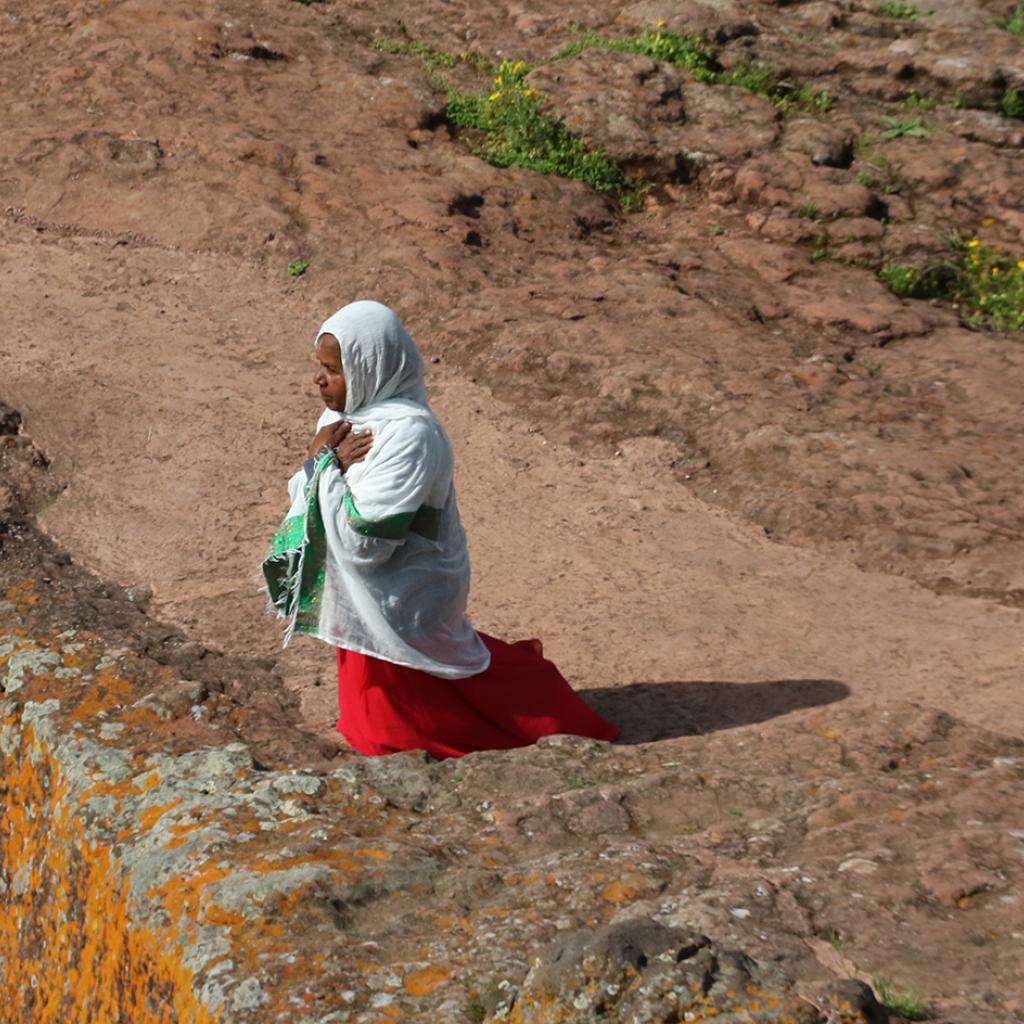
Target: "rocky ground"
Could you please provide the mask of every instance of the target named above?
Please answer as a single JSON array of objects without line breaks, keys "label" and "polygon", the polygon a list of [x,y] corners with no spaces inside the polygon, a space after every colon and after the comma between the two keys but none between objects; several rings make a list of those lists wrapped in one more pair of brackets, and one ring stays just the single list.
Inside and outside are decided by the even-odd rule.
[{"label": "rocky ground", "polygon": [[[99,231],[112,245],[97,302],[115,285],[151,286],[153,273],[133,266],[147,246],[230,254],[282,271],[292,257],[311,261],[295,297],[318,316],[353,294],[373,294],[398,306],[431,354],[485,382],[556,438],[608,453],[628,437],[658,435],[678,451],[671,471],[704,499],[739,510],[779,540],[822,543],[869,567],[904,573],[932,587],[1019,601],[1022,586],[1019,405],[1022,349],[1013,339],[962,329],[950,308],[892,297],[873,272],[884,260],[920,261],[945,254],[951,229],[1021,248],[1024,123],[995,113],[1006,90],[1024,88],[1020,38],[996,26],[1008,4],[940,1],[915,20],[892,18],[858,3],[737,4],[492,4],[484,11],[448,5],[301,4],[293,1],[28,4],[4,16],[0,90],[5,97],[0,192],[8,217],[44,239]],[[658,183],[642,212],[627,216],[580,183],[487,165],[444,122],[444,99],[418,59],[373,51],[374,37],[412,38],[446,51],[472,50],[493,59],[545,60],[572,40],[574,23],[615,38],[652,29],[660,18],[672,30],[701,32],[724,66],[756,57],[786,80],[831,94],[831,110],[783,119],[770,102],[739,88],[705,85],[638,55],[593,50],[540,68],[532,76],[567,122]],[[933,135],[886,138],[886,116],[924,118]],[[68,295],[52,289],[39,314],[50,322],[77,315]],[[184,286],[164,322],[171,326],[191,312]],[[253,359],[266,358],[267,340],[254,339]],[[308,313],[292,329],[308,337]]]},{"label": "rocky ground", "polygon": [[[718,1020],[764,1024],[875,1024],[889,1019],[865,983],[883,986],[893,1002],[912,991],[932,1021],[991,1024],[1024,1019],[1020,980],[1023,744],[902,701],[871,714],[838,703],[761,727],[611,744],[558,735],[527,749],[433,764],[417,753],[369,760],[347,752],[333,759],[303,726],[295,697],[265,664],[208,650],[142,613],[134,594],[90,576],[37,533],[25,515],[47,489],[46,471],[31,443],[7,434],[1,454],[8,499],[0,527],[0,656],[6,713],[20,707],[63,760],[101,722],[79,813],[133,863],[130,886],[155,923],[176,912],[181,892],[198,935],[188,959],[207,1001],[227,1000],[232,1020],[525,1022]],[[609,688],[590,697],[610,717],[622,717],[633,694]],[[123,760],[134,778],[160,782],[125,790]],[[674,697],[663,693],[658,711],[664,725]]]},{"label": "rocky ground", "polygon": [[[27,433],[5,412],[5,504],[39,520],[58,548],[18,519],[3,543],[42,579],[93,568],[113,582],[76,585],[78,624],[112,634],[205,686],[217,732],[195,742],[242,738],[266,764],[348,760],[333,734],[327,653],[298,645],[281,657],[251,576],[281,510],[281,488],[314,422],[306,359],[315,325],[347,299],[372,296],[395,305],[428,355],[434,400],[456,443],[475,568],[474,621],[505,636],[539,633],[571,678],[626,729],[623,750],[548,748],[555,774],[580,775],[614,827],[568,841],[588,864],[560,860],[580,886],[616,848],[600,886],[625,877],[624,856],[650,879],[611,907],[695,928],[766,957],[756,920],[783,919],[796,937],[783,953],[796,969],[866,976],[889,965],[957,1021],[1004,1021],[1020,1013],[1016,824],[1003,820],[1020,792],[1013,752],[984,730],[1020,735],[1024,348],[1018,335],[968,328],[948,302],[898,299],[877,278],[880,265],[946,259],[951,231],[1024,253],[1024,122],[998,112],[1005,95],[1024,88],[1022,39],[998,27],[1009,3],[936,2],[903,19],[857,3],[499,3],[488,6],[238,1],[27,3],[0,16],[0,206],[1,397],[24,414]],[[423,59],[372,48],[383,37],[538,65],[526,78],[563,121],[654,185],[632,213],[579,182],[488,164],[444,116],[445,96]],[[758,59],[790,86],[829,91],[831,108],[788,112],[743,88],[703,82],[645,56],[598,48],[550,61],[585,28],[616,40],[656,28],[698,32],[723,69]],[[515,818],[535,761],[525,754],[481,761],[479,795]],[[689,770],[710,773],[716,806],[744,791],[726,830],[679,779]],[[551,852],[576,832],[555,783],[537,782],[556,808],[526,813],[552,825]],[[506,876],[538,832],[493,822]],[[636,767],[636,789],[655,794],[667,759],[680,800],[594,788]],[[597,889],[568,898],[564,927],[603,921]],[[464,89],[487,84],[463,62],[444,72]],[[482,795],[513,762],[516,793]],[[707,869],[726,913],[701,910]],[[814,814],[832,803],[854,811],[816,826]],[[886,137],[916,116],[931,134]],[[655,804],[699,818],[658,823]],[[774,844],[760,862],[749,843],[762,834]],[[654,849],[673,836],[662,876]]]},{"label": "rocky ground", "polygon": [[[7,434],[0,467],[11,487],[0,527],[0,675],[7,723],[14,708],[56,755],[80,801],[78,815],[127,864],[136,923],[185,936],[195,992],[237,1021],[291,1020],[298,1024],[396,1021],[525,1022],[709,1020],[753,1024],[875,1024],[891,1019],[866,986],[870,982],[895,1005],[953,1024],[995,1024],[1024,1019],[1020,980],[1023,745],[920,705],[897,702],[875,712],[837,703],[763,726],[612,745],[557,735],[528,748],[432,764],[417,752],[370,760],[347,751],[329,759],[299,718],[296,699],[264,664],[207,650],[141,612],[136,595],[88,575],[34,530],[24,515],[48,485],[36,451]],[[41,922],[49,922],[50,865],[41,859],[36,890],[4,882]],[[606,714],[619,715],[631,695],[611,688],[590,696]],[[35,1021],[30,985],[15,997],[12,1021]],[[7,725],[3,751],[18,750]],[[672,698],[662,696],[661,718],[672,712]]]}]

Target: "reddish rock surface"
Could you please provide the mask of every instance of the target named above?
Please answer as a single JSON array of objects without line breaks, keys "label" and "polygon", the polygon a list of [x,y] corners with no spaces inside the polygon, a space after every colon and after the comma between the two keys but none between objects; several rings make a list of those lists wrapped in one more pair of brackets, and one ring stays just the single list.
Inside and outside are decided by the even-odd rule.
[{"label": "reddish rock surface", "polygon": [[[145,245],[222,253],[280,268],[293,256],[312,260],[299,300],[319,314],[351,294],[372,293],[395,303],[448,365],[475,375],[557,438],[607,453],[628,437],[659,435],[678,447],[676,474],[704,499],[734,507],[782,540],[851,544],[860,565],[908,574],[926,585],[1020,601],[1021,457],[1018,421],[967,397],[993,375],[1019,394],[1022,348],[1014,339],[962,330],[949,310],[895,299],[875,279],[871,268],[886,260],[938,258],[950,229],[1020,247],[1024,198],[1020,122],[993,114],[1002,92],[1024,82],[1016,38],[997,27],[991,6],[940,4],[911,22],[830,4],[762,5],[753,11],[689,3],[656,12],[650,4],[519,8],[500,4],[472,14],[428,5],[381,14],[371,6],[225,1],[204,8],[146,3],[23,5],[5,20],[0,195],[10,219],[41,238],[96,232],[121,241],[96,298],[139,278],[122,262]],[[831,93],[832,110],[785,119],[766,101],[742,89],[704,84],[646,57],[591,49],[533,72],[555,114],[658,183],[644,213],[626,217],[581,185],[484,164],[442,122],[444,100],[417,59],[373,52],[371,38],[406,34],[444,50],[471,49],[492,58],[545,60],[571,40],[573,23],[613,37],[653,28],[660,18],[672,29],[697,30],[726,68],[759,59],[789,83]],[[859,454],[857,502],[810,460],[766,452],[753,464],[742,456],[741,439],[770,423],[798,441],[826,433]],[[931,138],[885,138],[885,121],[905,98],[925,97]],[[838,368],[829,385],[808,393],[794,369],[809,356]],[[915,462],[895,485],[891,467],[909,447]],[[25,407],[26,377],[15,368],[11,394]],[[760,237],[775,246],[752,264],[750,254]],[[945,381],[950,359],[971,380]],[[902,509],[884,507],[898,489]]]},{"label": "reddish rock surface", "polygon": [[[76,587],[75,625],[142,642],[141,652],[207,688],[211,718],[179,720],[181,736],[209,745],[239,738],[269,764],[349,762],[334,735],[330,652],[307,645],[281,654],[251,579],[315,415],[306,362],[315,325],[347,299],[373,296],[396,306],[427,353],[435,403],[455,439],[475,569],[474,619],[504,636],[540,634],[576,684],[624,727],[627,746],[611,752],[553,748],[467,762],[461,795],[493,806],[493,823],[467,810],[450,834],[491,836],[499,861],[459,880],[472,907],[498,881],[530,877],[496,916],[473,918],[472,934],[510,936],[482,973],[518,985],[531,952],[560,930],[642,912],[768,959],[782,954],[799,978],[862,976],[889,968],[959,1024],[1020,1017],[1018,867],[1019,754],[984,729],[1019,736],[1024,538],[1024,349],[1019,336],[967,329],[947,304],[897,299],[877,279],[880,264],[945,259],[951,230],[1024,252],[1023,123],[996,113],[1006,89],[1024,89],[1020,40],[996,26],[1009,4],[938,1],[907,22],[850,4],[538,3],[375,5],[258,0],[26,2],[0,20],[1,397],[21,410],[29,438],[4,414],[0,510],[34,512],[61,547],[25,557],[28,574],[58,580],[68,555],[130,589],[129,606],[100,583]],[[372,50],[377,35],[530,63],[548,110],[655,182],[640,209],[628,214],[581,183],[486,164],[443,118],[445,99],[420,59]],[[598,50],[543,64],[574,38],[573,24],[616,38],[653,29],[662,18],[670,30],[699,32],[723,69],[761,60],[790,86],[829,91],[832,109],[788,115],[743,89],[701,83],[648,57]],[[395,801],[432,804],[436,773],[400,759]],[[396,925],[374,963],[415,962]],[[890,121],[919,116],[931,136],[887,138]],[[416,834],[448,835],[441,809],[418,821]],[[464,89],[487,82],[462,65],[449,72]],[[394,967],[373,991],[410,991]],[[301,278],[285,271],[299,257],[311,265]],[[11,526],[4,555],[28,533]]]}]

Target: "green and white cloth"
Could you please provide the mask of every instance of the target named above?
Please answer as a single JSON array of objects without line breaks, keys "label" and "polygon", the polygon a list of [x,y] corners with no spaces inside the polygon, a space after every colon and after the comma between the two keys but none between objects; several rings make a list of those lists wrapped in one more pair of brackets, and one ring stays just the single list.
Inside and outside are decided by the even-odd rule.
[{"label": "green and white cloth", "polygon": [[[448,437],[427,404],[421,356],[395,314],[378,303],[357,301],[326,320],[319,334],[330,333],[339,340],[348,396],[345,415],[356,431],[371,430],[375,439],[366,459],[342,473],[332,453],[320,456],[308,481],[302,470],[288,483],[292,505],[262,565],[271,605],[288,622],[285,643],[294,632],[315,636],[333,645],[448,678],[463,678],[486,670],[490,654],[465,617],[470,578],[468,550],[455,499],[452,449]],[[343,417],[328,409],[321,417],[317,428]]]}]

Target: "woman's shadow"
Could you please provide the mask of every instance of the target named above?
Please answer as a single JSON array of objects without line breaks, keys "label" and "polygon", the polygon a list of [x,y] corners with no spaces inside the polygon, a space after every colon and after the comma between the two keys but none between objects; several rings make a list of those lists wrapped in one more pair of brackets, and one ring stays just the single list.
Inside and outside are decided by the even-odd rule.
[{"label": "woman's shadow", "polygon": [[595,711],[622,728],[620,743],[635,744],[708,733],[764,721],[798,710],[830,704],[845,699],[851,692],[845,683],[827,679],[798,679],[754,682],[710,682],[704,681],[635,683],[626,686],[584,690],[580,694]]}]

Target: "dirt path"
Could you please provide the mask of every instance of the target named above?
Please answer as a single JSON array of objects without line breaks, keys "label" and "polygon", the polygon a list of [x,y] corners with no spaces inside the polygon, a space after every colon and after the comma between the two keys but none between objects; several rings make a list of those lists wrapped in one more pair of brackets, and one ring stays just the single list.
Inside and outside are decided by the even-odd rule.
[{"label": "dirt path", "polygon": [[[616,458],[580,458],[493,401],[485,384],[461,378],[442,363],[429,366],[434,402],[456,446],[461,504],[475,559],[472,615],[477,626],[507,637],[538,634],[577,687],[613,691],[592,696],[636,741],[748,723],[839,699],[871,703],[913,699],[1008,734],[1021,732],[1022,611],[979,599],[936,595],[905,579],[860,571],[844,558],[777,544],[730,514],[705,505],[671,477],[672,449],[656,439],[630,441]],[[228,651],[278,656],[278,629],[265,613],[253,577],[264,546],[283,510],[284,486],[318,411],[310,390],[309,338],[327,309],[253,262],[94,238],[50,238],[23,224],[0,227],[3,398],[24,411],[28,430],[69,486],[41,521],[82,562],[127,584],[153,589],[153,611]],[[328,731],[335,711],[329,650],[304,640],[279,658],[288,683],[301,691],[310,721]]]}]

